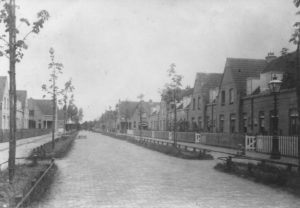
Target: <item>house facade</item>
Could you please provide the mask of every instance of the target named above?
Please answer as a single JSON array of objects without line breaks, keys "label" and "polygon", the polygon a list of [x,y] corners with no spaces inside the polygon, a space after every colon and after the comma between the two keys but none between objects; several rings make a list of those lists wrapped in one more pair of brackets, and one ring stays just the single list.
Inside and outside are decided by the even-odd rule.
[{"label": "house facade", "polygon": [[0,125],[1,129],[9,129],[9,93],[8,78],[5,76],[0,76],[0,117]]},{"label": "house facade", "polygon": [[117,115],[116,123],[117,125],[117,130],[120,132],[125,132],[129,129],[132,129],[133,123],[132,117],[137,107],[139,102],[131,101],[119,101],[119,102],[116,107]]},{"label": "house facade", "polygon": [[155,102],[152,102],[152,100],[148,101],[149,102],[142,101],[138,103],[135,109],[131,119],[132,121],[132,129],[136,130],[139,129],[151,129],[154,121],[155,121],[154,117],[151,115],[155,112],[157,112],[157,110],[159,107],[159,103]]},{"label": "house facade", "polygon": [[[210,101],[216,98],[216,96],[222,75],[223,74],[213,73],[198,73],[197,72],[196,77],[194,84],[194,88],[191,100],[189,121],[190,125],[190,130],[195,131],[209,131],[210,127],[209,123],[211,118],[212,113],[207,113],[207,111],[211,110],[207,105]],[[213,98],[211,97],[214,96]]]},{"label": "house facade", "polygon": [[22,129],[28,129],[29,121],[29,113],[28,106],[27,91],[23,90],[17,90],[17,101],[18,99],[17,106],[17,128]]},{"label": "house facade", "polygon": [[223,75],[220,83],[218,95],[216,101],[216,132],[233,133],[237,133],[242,131],[242,112],[243,106],[242,99],[246,94],[246,86],[247,78],[252,77],[258,77],[263,70],[267,63],[265,59],[249,59],[231,58],[227,58]]},{"label": "house facade", "polygon": [[243,99],[243,132],[247,134],[254,135],[258,134],[267,135],[272,134],[273,130],[274,106],[274,94],[271,93],[268,87],[268,83],[275,77],[279,80],[282,80],[281,89],[277,96],[277,101],[278,131],[279,135],[297,135],[299,127],[299,118],[297,108],[297,100],[295,86],[295,80],[297,67],[296,66],[296,57],[294,52],[278,58],[273,56],[273,59],[268,62],[266,66],[257,79],[252,79],[248,80],[247,89],[247,95]]},{"label": "house facade", "polygon": [[[53,124],[53,118],[52,114],[53,110],[52,100],[40,99],[36,99],[30,98],[28,99],[29,117],[29,128],[46,129],[51,129]],[[57,120],[55,122],[57,128]]]}]

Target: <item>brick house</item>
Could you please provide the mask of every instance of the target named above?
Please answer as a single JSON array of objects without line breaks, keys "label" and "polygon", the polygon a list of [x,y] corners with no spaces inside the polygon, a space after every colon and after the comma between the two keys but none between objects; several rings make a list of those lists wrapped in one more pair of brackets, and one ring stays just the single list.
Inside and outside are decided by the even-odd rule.
[{"label": "brick house", "polygon": [[157,102],[152,102],[152,100],[151,100],[147,102],[143,101],[139,102],[136,106],[133,114],[131,120],[132,121],[132,125],[131,127],[136,130],[141,128],[144,129],[151,129],[152,126],[154,121],[155,121],[153,117],[152,116],[153,112],[157,112],[159,107],[159,103]]},{"label": "brick house", "polygon": [[158,128],[160,131],[164,131],[169,130],[169,116],[168,109],[169,107],[165,101],[161,100],[158,114],[158,119],[159,119],[157,123],[158,127]]},{"label": "brick house", "polygon": [[282,80],[282,85],[281,90],[277,97],[279,135],[296,135],[298,131],[299,121],[298,117],[295,84],[296,59],[295,52],[287,55],[271,60],[267,65],[260,75],[258,79],[249,79],[247,83],[247,95],[243,99],[243,131],[248,134],[272,134],[273,130],[272,122],[274,110],[274,97],[268,88],[268,84],[275,75],[277,79]]},{"label": "brick house", "polygon": [[[191,102],[189,112],[189,116],[190,130],[197,131],[209,131],[210,129],[209,124],[211,113],[206,113],[209,109],[207,105],[209,103],[210,99],[210,98],[213,94],[213,92],[217,91],[222,75],[223,74],[215,73],[198,73],[197,72],[196,77],[194,84],[193,92],[191,98]],[[217,93],[214,93],[215,97]]]},{"label": "brick house", "polygon": [[0,128],[3,129],[9,129],[9,91],[8,80],[6,76],[0,76],[0,117]]},{"label": "brick house", "polygon": [[[181,89],[180,96],[179,94],[180,99],[176,104],[176,112],[177,130],[180,131],[188,131],[189,129],[189,118],[191,99],[193,91],[193,88],[187,88],[182,90]],[[174,121],[174,108],[170,108],[169,113],[169,118],[170,128],[173,129]]]},{"label": "brick house", "polygon": [[[53,109],[52,100],[40,99],[36,99],[30,98],[28,99],[29,117],[29,128],[47,129],[51,129],[53,124],[53,119],[52,115]],[[56,122],[56,128],[57,126],[57,119]],[[58,118],[57,115],[56,118]]]},{"label": "brick house", "polygon": [[116,122],[117,124],[117,130],[120,132],[125,132],[129,129],[132,129],[133,124],[132,117],[139,102],[133,101],[119,101],[118,105],[116,106],[117,116]]},{"label": "brick house", "polygon": [[20,115],[16,117],[21,119],[20,120],[17,124],[18,128],[27,129],[28,129],[29,117],[28,103],[27,96],[27,91],[25,90],[18,90],[16,91],[17,95],[17,98],[20,102],[20,106],[16,108],[19,109],[17,113],[17,114],[21,114]]},{"label": "brick house", "polygon": [[[10,118],[9,101],[9,91],[8,78],[5,76],[0,76],[0,125],[0,129],[9,129]],[[22,129],[27,128],[27,124],[28,120],[26,120],[28,117],[26,113],[28,112],[26,108],[26,104],[27,100],[26,95],[25,98],[23,92],[27,92],[22,90],[22,96],[21,98],[18,93],[21,92],[21,91],[17,91],[16,115],[16,116],[16,128],[18,129]],[[23,104],[23,100],[24,102],[24,107]]]},{"label": "brick house", "polygon": [[243,107],[242,99],[246,94],[247,78],[252,77],[259,77],[261,72],[263,71],[267,63],[266,59],[251,59],[231,58],[227,58],[225,66],[223,75],[220,83],[219,90],[216,102],[216,132],[234,133],[241,132],[243,131],[242,117]]},{"label": "brick house", "polygon": [[152,109],[152,111],[149,118],[150,123],[150,127],[149,129],[158,131],[159,129],[159,118],[160,106],[161,106],[159,102],[158,105]]}]

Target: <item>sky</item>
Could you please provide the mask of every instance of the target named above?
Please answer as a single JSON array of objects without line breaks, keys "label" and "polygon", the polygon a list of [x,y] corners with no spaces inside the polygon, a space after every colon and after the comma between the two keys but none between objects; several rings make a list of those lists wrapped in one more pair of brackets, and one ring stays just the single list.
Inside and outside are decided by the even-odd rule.
[{"label": "sky", "polygon": [[[167,71],[171,63],[175,63],[177,73],[183,75],[183,86],[189,85],[193,88],[196,72],[212,72],[223,73],[225,62],[227,57],[264,59],[268,52],[273,52],[278,56],[283,47],[288,47],[292,52],[296,47],[289,43],[289,39],[293,31],[293,25],[300,17],[295,15],[297,10],[294,6],[292,0],[167,0],[18,0],[17,18],[25,17],[30,20],[35,20],[37,11],[45,9],[49,12],[51,17],[39,34],[30,36],[27,41],[29,48],[25,52],[22,62],[17,64],[17,89],[27,90],[29,97],[40,99],[44,96],[40,86],[48,81],[50,72],[48,68],[50,46],[55,49],[56,61],[64,64],[63,74],[59,78],[60,86],[71,78],[75,87],[74,95],[76,105],[82,108],[84,113],[84,120],[92,120],[100,117],[103,112],[116,105],[119,100],[136,100],[141,93],[145,95],[145,100],[160,101],[159,91],[168,80]],[[7,76],[8,63],[5,57],[0,57],[0,76]],[[19,39],[30,29],[20,25]]]}]

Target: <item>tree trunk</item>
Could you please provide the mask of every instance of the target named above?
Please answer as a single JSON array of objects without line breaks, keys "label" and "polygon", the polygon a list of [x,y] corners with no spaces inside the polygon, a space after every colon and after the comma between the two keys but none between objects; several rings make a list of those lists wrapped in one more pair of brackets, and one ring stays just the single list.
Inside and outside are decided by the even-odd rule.
[{"label": "tree trunk", "polygon": [[65,100],[64,107],[64,128],[63,126],[64,130],[64,134],[66,132],[66,128],[67,118],[67,105]]},{"label": "tree trunk", "polygon": [[15,71],[15,51],[16,35],[15,14],[15,2],[14,0],[10,0],[10,12],[9,17],[10,15],[9,42],[9,49],[10,55],[9,53],[10,58],[9,65],[10,70],[9,71],[10,84],[9,91],[10,116],[10,126],[9,151],[9,159],[8,163],[9,171],[9,182],[12,183],[14,177],[15,171],[15,166],[16,144],[16,92]]},{"label": "tree trunk", "polygon": [[53,78],[53,119],[52,123],[53,121],[52,128],[52,151],[54,151],[55,147],[55,136],[56,120],[56,91],[55,86],[56,88],[55,81]]},{"label": "tree trunk", "polygon": [[[299,45],[300,43],[298,38],[298,40],[296,54],[296,86],[296,92],[297,102],[298,120],[298,124],[299,126],[300,110],[300,81],[300,76],[299,55]],[[298,128],[298,171],[300,174],[300,132]]]}]

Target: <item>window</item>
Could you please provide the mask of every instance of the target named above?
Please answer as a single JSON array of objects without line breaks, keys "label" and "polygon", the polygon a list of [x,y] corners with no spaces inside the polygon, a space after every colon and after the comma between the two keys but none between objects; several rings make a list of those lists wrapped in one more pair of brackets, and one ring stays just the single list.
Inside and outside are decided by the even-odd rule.
[{"label": "window", "polygon": [[201,106],[201,98],[202,97],[198,96],[198,110],[200,110]]},{"label": "window", "polygon": [[236,129],[236,115],[234,114],[230,114],[230,133],[235,133]]},{"label": "window", "polygon": [[219,118],[219,128],[220,132],[223,132],[224,130],[224,115],[220,115]]},{"label": "window", "polygon": [[291,109],[289,112],[289,135],[297,135],[298,133],[299,122],[297,109]]},{"label": "window", "polygon": [[30,110],[29,112],[29,116],[34,116],[34,110]]},{"label": "window", "polygon": [[246,133],[247,133],[247,115],[245,112],[243,115],[243,132]]},{"label": "window", "polygon": [[234,93],[233,89],[230,89],[229,92],[229,103],[232,104],[234,103]]},{"label": "window", "polygon": [[192,130],[195,131],[197,130],[197,124],[194,117],[192,117]]},{"label": "window", "polygon": [[136,121],[134,121],[133,126],[133,128],[136,128]]},{"label": "window", "polygon": [[193,98],[193,110],[195,110],[195,98]]},{"label": "window", "polygon": [[224,105],[225,103],[225,93],[224,89],[221,93],[221,105]]},{"label": "window", "polygon": [[263,111],[260,111],[259,114],[259,133],[261,134],[265,134],[265,130],[266,132],[265,127],[265,116]]},{"label": "window", "polygon": [[202,130],[202,117],[198,117],[198,126],[199,130]]}]

